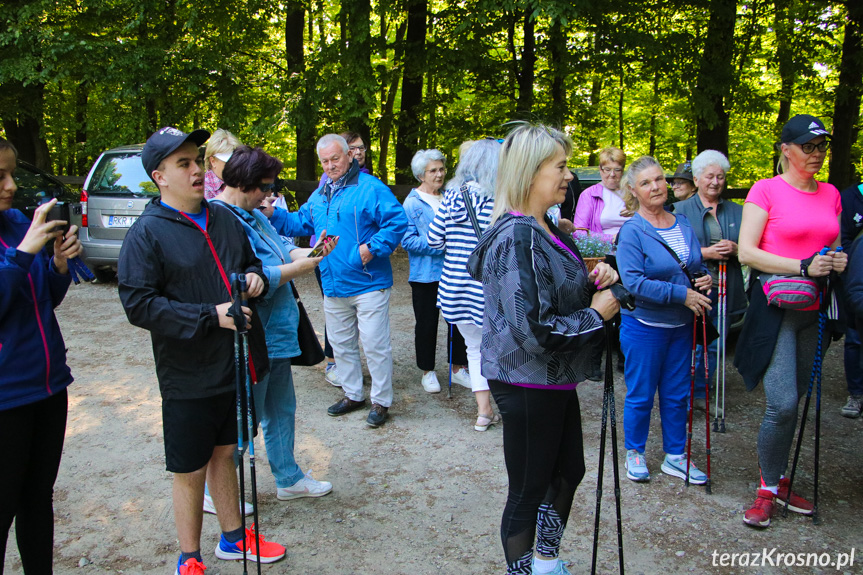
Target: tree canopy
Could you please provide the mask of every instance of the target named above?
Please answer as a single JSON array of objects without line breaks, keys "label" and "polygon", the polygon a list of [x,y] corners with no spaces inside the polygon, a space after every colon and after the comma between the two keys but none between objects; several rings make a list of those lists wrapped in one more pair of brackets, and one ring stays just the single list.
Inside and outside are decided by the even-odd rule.
[{"label": "tree canopy", "polygon": [[244,3],[217,0],[203,5],[182,0],[6,0],[0,17],[0,115],[4,135],[16,144],[24,158],[60,174],[82,175],[102,149],[142,141],[160,126],[226,128],[251,145],[260,145],[286,162],[286,176],[312,180],[319,171],[314,150],[315,139],[326,132],[350,130],[361,133],[371,148],[368,158],[377,176],[390,183],[411,183],[409,161],[416,149],[436,147],[453,161],[462,140],[505,135],[505,123],[518,118],[562,126],[575,140],[572,166],[595,164],[598,151],[609,144],[623,148],[630,159],[652,153],[669,169],[707,147],[728,152],[731,185],[746,186],[773,173],[774,147],[781,125],[794,113],[817,114],[835,131],[829,179],[841,187],[861,178],[859,117],[863,70],[861,2],[817,0],[648,0],[644,2],[567,0],[343,0],[250,0]]}]

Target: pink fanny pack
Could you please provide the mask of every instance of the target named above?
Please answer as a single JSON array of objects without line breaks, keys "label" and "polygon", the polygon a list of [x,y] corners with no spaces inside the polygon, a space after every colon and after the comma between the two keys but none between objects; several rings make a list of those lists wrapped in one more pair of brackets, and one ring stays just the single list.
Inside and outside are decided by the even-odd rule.
[{"label": "pink fanny pack", "polygon": [[774,274],[761,274],[760,279],[768,304],[784,309],[800,310],[812,307],[818,303],[821,287],[816,279],[800,276],[789,276]]}]

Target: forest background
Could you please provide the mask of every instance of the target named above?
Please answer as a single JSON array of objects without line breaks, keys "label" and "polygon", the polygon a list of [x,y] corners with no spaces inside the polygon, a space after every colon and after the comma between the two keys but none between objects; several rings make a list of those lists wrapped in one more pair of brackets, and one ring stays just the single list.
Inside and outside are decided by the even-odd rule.
[{"label": "forest background", "polygon": [[643,0],[341,0],[269,0],[190,2],[186,0],[2,0],[0,11],[0,116],[3,135],[15,143],[23,158],[61,175],[83,176],[101,150],[143,141],[160,126],[226,128],[250,145],[260,145],[286,163],[285,177],[312,181],[320,171],[313,145],[321,134],[349,129],[363,134],[374,173],[387,183],[411,184],[410,159],[419,148],[438,148],[453,161],[462,140],[505,135],[507,120],[528,119],[564,127],[576,144],[570,166],[596,165],[597,151],[610,144],[623,148],[631,159],[643,154],[655,155],[668,170],[706,148],[726,151],[731,161],[730,186],[744,187],[773,173],[779,128],[793,113],[808,113],[821,117],[833,132],[828,179],[842,189],[861,177],[860,97],[863,90],[863,2],[814,0]]}]

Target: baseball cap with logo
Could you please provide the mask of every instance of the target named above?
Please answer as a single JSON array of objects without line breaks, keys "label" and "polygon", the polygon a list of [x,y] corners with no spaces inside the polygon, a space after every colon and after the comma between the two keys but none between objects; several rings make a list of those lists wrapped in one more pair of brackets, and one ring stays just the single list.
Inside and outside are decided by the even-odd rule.
[{"label": "baseball cap with logo", "polygon": [[187,134],[173,127],[164,127],[150,136],[143,149],[142,156],[142,162],[148,176],[152,177],[153,171],[157,169],[161,162],[187,141],[193,142],[196,146],[200,146],[209,139],[210,135],[208,131],[200,129]]},{"label": "baseball cap with logo", "polygon": [[826,129],[822,121],[816,117],[805,114],[801,114],[793,117],[783,126],[781,134],[781,143],[789,143],[802,144],[808,142],[817,137],[822,136],[829,139],[831,135]]}]

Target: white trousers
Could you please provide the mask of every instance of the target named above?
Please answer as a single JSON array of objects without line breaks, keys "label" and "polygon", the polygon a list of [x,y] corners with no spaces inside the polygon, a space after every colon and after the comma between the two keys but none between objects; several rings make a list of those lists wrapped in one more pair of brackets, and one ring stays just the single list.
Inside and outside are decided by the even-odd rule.
[{"label": "white trousers", "polygon": [[370,397],[373,403],[389,408],[393,400],[392,373],[392,352],[389,317],[390,288],[349,297],[324,297],[324,308],[328,340],[332,347],[345,396],[354,401],[364,400],[362,367],[358,342],[361,337],[372,381]]},{"label": "white trousers", "polygon": [[481,369],[481,354],[480,349],[482,337],[482,328],[470,322],[458,323],[458,328],[464,339],[466,346],[468,365],[471,381],[472,392],[483,391],[489,390],[488,381],[482,376]]}]

